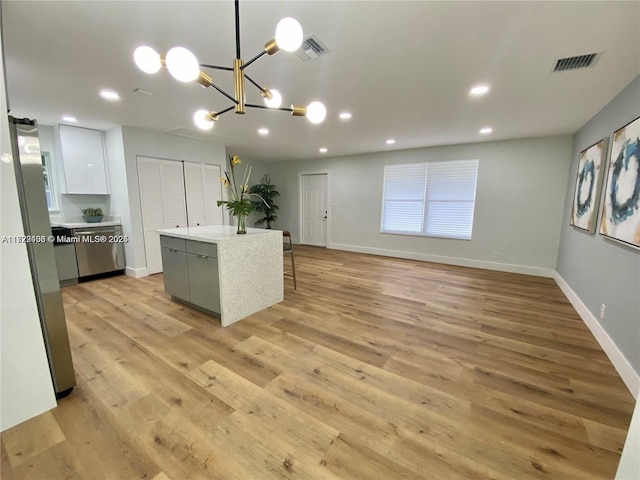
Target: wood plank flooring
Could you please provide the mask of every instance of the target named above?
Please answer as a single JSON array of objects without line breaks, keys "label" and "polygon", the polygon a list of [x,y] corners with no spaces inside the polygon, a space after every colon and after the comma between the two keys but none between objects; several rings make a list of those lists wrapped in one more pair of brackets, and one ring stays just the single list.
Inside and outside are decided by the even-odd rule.
[{"label": "wood plank flooring", "polygon": [[612,479],[615,473],[635,402],[601,349],[554,282],[550,279],[305,247],[296,247],[298,290],[285,278],[285,301],[224,329],[212,318],[171,301],[163,289],[161,274],[137,280],[123,276],[66,287],[63,294],[78,385],[57,408],[2,433],[2,479],[261,479]]}]

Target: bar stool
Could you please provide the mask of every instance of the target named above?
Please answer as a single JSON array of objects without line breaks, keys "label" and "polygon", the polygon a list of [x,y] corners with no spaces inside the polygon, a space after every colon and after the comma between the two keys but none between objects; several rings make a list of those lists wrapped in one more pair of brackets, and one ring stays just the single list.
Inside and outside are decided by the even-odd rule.
[{"label": "bar stool", "polygon": [[292,270],[290,271],[285,271],[283,275],[293,277],[294,289],[297,289],[296,274],[295,267],[294,252],[292,240],[290,231],[284,230],[283,233],[283,238],[286,239],[288,238],[288,243],[283,241],[283,252],[290,254]]}]

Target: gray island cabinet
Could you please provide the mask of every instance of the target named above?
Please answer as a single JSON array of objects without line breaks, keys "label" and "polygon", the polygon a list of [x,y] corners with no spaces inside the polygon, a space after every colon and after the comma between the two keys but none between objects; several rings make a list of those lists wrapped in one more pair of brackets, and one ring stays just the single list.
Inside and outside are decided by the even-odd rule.
[{"label": "gray island cabinet", "polygon": [[283,256],[281,231],[248,228],[246,235],[237,235],[233,226],[201,226],[159,230],[165,289],[174,299],[220,317],[222,326],[226,326],[283,300]]}]

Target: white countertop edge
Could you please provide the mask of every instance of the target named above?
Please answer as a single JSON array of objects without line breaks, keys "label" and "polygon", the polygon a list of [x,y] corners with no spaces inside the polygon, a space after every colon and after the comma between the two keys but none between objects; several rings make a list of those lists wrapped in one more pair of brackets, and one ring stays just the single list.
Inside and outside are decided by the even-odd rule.
[{"label": "white countertop edge", "polygon": [[282,237],[282,231],[278,230],[271,230],[251,228],[247,228],[247,234],[237,235],[235,226],[206,226],[164,229],[156,230],[159,234],[181,239],[198,241],[210,243],[216,243],[242,240],[248,238],[265,235],[271,235],[276,234]]},{"label": "white countertop edge", "polygon": [[76,222],[72,223],[68,222],[58,222],[50,223],[52,227],[77,228],[91,228],[113,226],[117,226],[121,225],[121,221],[103,221],[101,222],[92,223],[84,222]]}]

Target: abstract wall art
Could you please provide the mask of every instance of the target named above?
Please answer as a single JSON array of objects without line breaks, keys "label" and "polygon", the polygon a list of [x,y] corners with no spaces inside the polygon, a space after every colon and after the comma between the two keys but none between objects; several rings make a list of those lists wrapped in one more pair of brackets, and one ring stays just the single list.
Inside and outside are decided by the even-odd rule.
[{"label": "abstract wall art", "polygon": [[594,233],[597,220],[597,216],[602,180],[607,148],[607,139],[604,139],[582,151],[579,158],[576,184],[571,215],[570,220],[570,224],[575,227],[589,232]]},{"label": "abstract wall art", "polygon": [[614,133],[603,205],[600,233],[605,236],[618,240],[636,248],[640,248],[640,116]]}]

